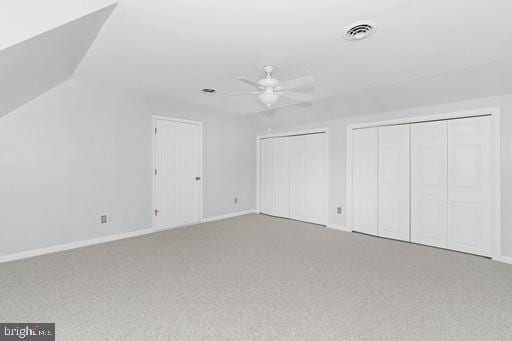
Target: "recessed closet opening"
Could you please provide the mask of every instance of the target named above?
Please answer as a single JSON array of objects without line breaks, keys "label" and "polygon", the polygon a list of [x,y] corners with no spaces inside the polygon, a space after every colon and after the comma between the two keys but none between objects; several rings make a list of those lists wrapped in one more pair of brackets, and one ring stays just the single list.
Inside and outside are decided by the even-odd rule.
[{"label": "recessed closet opening", "polygon": [[383,237],[438,247],[489,257],[500,255],[500,207],[499,112],[496,108],[476,111],[348,126],[348,180],[349,226],[355,231]]}]

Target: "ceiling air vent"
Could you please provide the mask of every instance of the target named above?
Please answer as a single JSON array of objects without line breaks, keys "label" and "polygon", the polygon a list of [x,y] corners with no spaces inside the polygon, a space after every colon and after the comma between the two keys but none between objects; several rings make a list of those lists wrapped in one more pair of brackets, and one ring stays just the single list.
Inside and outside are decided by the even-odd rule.
[{"label": "ceiling air vent", "polygon": [[345,32],[345,38],[352,41],[364,39],[365,38],[375,31],[375,23],[368,21],[358,21],[346,27]]},{"label": "ceiling air vent", "polygon": [[201,92],[208,95],[212,95],[217,92],[216,91],[216,90],[212,88],[204,88],[200,90],[202,91]]}]

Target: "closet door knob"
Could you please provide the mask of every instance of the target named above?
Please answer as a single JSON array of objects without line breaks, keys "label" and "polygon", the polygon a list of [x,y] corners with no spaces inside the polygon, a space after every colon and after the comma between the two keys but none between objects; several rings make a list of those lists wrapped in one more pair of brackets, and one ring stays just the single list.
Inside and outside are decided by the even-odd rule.
[{"label": "closet door knob", "polygon": [[201,180],[201,177],[197,176],[195,178],[196,182],[197,181]]}]

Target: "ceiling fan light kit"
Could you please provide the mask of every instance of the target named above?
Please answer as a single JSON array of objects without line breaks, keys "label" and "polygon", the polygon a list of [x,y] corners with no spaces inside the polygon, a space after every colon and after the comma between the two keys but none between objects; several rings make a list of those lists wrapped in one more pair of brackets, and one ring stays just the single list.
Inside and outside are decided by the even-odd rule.
[{"label": "ceiling fan light kit", "polygon": [[226,94],[220,97],[228,97],[244,95],[257,95],[260,101],[269,108],[277,102],[281,96],[297,101],[302,102],[312,101],[312,97],[309,95],[291,90],[297,89],[311,85],[314,81],[313,76],[305,76],[282,82],[277,79],[272,77],[275,67],[271,65],[267,65],[263,69],[266,75],[266,77],[258,81],[254,81],[246,78],[239,78],[240,81],[257,89],[256,91]]},{"label": "ceiling fan light kit", "polygon": [[279,93],[278,92],[274,92],[271,88],[267,88],[263,93],[258,94],[259,100],[269,108],[278,101],[279,97]]}]

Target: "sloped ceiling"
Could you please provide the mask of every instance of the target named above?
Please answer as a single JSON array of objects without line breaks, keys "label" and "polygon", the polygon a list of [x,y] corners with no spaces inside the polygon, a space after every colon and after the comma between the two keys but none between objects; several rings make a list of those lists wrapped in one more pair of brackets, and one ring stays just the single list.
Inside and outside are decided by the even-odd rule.
[{"label": "sloped ceiling", "polygon": [[[102,26],[113,10],[115,5],[111,5],[37,35],[14,45],[9,44],[22,38],[26,35],[11,35],[11,39],[2,41],[3,46],[11,45],[0,51],[0,116],[4,115],[45,92],[51,88],[70,78],[96,37]],[[47,26],[41,25],[36,25],[38,30]],[[56,22],[52,19],[51,23],[52,27]],[[9,32],[14,28],[9,28]],[[70,14],[65,18],[69,18]]]},{"label": "sloped ceiling", "polygon": [[[283,80],[309,74],[315,76],[317,81],[314,87],[306,90],[318,99],[379,87],[502,61],[512,56],[512,31],[510,24],[512,9],[510,0],[325,0],[307,1],[285,0],[172,0],[120,0],[119,5],[76,73],[76,77],[104,83],[149,97],[163,97],[180,100],[225,112],[242,114],[261,111],[262,107],[255,98],[206,96],[198,92],[201,88],[212,87],[223,93],[248,90],[247,86],[235,80],[240,76],[257,79],[263,76],[262,65],[276,64],[276,78]],[[357,42],[345,41],[343,35],[345,26],[359,19],[370,19],[377,23],[377,32],[368,39]],[[293,104],[282,99],[278,105]]]},{"label": "sloped ceiling", "polygon": [[38,0],[0,0],[0,51],[28,39],[96,11],[109,6],[115,4],[115,1],[109,0],[46,0],[42,1]]}]

